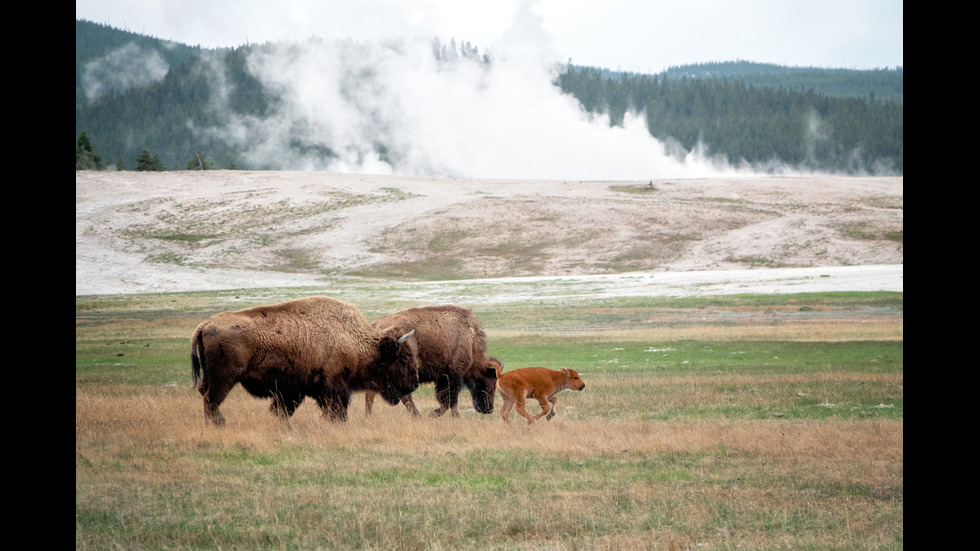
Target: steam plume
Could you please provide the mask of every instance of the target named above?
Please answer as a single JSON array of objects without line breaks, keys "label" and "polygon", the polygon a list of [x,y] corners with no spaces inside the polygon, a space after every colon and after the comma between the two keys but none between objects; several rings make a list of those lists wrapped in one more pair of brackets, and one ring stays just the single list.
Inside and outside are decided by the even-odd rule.
[{"label": "steam plume", "polygon": [[313,39],[300,43],[268,44],[255,50],[248,62],[248,71],[283,99],[273,116],[260,118],[229,115],[227,128],[209,130],[236,144],[244,160],[253,165],[285,168],[477,178],[606,179],[642,179],[717,175],[722,170],[694,153],[682,161],[668,155],[664,145],[649,134],[643,114],[628,114],[622,127],[610,127],[607,116],[589,116],[574,98],[563,94],[554,82],[559,67],[541,23],[525,4],[499,43],[481,53],[422,40],[329,41]]}]

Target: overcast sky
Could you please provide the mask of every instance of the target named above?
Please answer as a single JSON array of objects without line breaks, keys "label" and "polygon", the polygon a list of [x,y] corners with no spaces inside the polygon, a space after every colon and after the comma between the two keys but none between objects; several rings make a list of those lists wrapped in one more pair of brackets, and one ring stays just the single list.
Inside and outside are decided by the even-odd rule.
[{"label": "overcast sky", "polygon": [[903,66],[903,0],[457,0],[105,0],[76,0],[76,18],[201,47],[231,47],[269,41],[302,41],[309,37],[369,39],[399,37],[467,41],[481,50],[499,51],[514,39],[536,41],[535,47],[562,62],[655,74],[671,66],[703,62],[743,60],[801,66],[867,69]]}]

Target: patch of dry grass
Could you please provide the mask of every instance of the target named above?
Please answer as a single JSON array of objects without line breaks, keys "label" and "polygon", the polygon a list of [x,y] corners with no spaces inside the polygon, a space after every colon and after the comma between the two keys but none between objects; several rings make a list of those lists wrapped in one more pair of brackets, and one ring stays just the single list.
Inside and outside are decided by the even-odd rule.
[{"label": "patch of dry grass", "polygon": [[[369,419],[357,394],[348,424],[327,423],[311,403],[301,407],[287,429],[267,411],[267,404],[237,389],[223,407],[229,425],[219,430],[205,427],[199,396],[184,385],[133,390],[113,387],[76,388],[76,547],[460,549],[586,548],[661,549],[736,547],[753,550],[787,546],[836,549],[903,546],[903,421],[888,420],[845,421],[764,419],[751,421],[720,418],[673,422],[597,418],[588,412],[605,406],[590,400],[561,404],[557,418],[534,425],[466,412],[461,419],[412,419],[402,407],[377,406]],[[594,385],[581,396],[603,396],[603,389]],[[424,410],[435,402],[421,400]]]},{"label": "patch of dry grass", "polygon": [[[188,337],[200,318],[198,299],[211,306],[237,297],[157,296],[122,301],[100,300],[99,307],[76,309],[76,549],[266,549],[856,549],[904,547],[902,312],[856,319],[861,308],[793,323],[780,320],[777,306],[760,307],[759,318],[739,315],[736,322],[715,308],[600,308],[595,305],[568,309],[503,308],[482,312],[493,352],[510,361],[575,366],[587,382],[584,392],[560,394],[556,418],[530,425],[513,414],[506,424],[497,413],[482,416],[469,409],[468,393],[461,394],[462,418],[411,418],[402,407],[375,403],[373,416],[365,416],[363,394],[354,394],[348,423],[326,422],[311,399],[301,405],[287,428],[268,411],[269,401],[254,399],[238,386],[222,406],[228,425],[219,429],[205,426],[201,398],[191,386]],[[414,395],[423,413],[436,407],[431,384]],[[657,323],[636,328],[636,319],[655,319]],[[692,324],[692,314],[708,319]]]}]

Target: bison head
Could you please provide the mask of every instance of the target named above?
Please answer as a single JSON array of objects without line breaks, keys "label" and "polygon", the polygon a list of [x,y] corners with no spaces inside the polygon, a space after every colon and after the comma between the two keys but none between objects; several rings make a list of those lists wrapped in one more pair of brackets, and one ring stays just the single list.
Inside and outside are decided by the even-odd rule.
[{"label": "bison head", "polygon": [[488,363],[486,366],[474,366],[465,376],[463,382],[470,392],[473,400],[474,409],[478,412],[484,414],[492,413],[494,408],[494,400],[497,378],[497,369]]},{"label": "bison head", "polygon": [[402,397],[415,391],[419,385],[419,368],[418,345],[414,336],[415,330],[406,331],[396,326],[382,330],[378,340],[379,355],[377,367],[378,375],[375,379],[376,390],[388,404],[394,405],[398,404]]},{"label": "bison head", "polygon": [[585,383],[580,377],[576,370],[568,368],[561,368],[561,372],[565,377],[567,388],[573,390],[580,391],[585,388]]}]

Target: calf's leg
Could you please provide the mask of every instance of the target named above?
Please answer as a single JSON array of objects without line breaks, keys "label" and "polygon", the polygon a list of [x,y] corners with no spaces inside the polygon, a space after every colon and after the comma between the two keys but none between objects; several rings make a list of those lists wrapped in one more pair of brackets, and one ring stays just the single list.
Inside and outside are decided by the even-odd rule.
[{"label": "calf's leg", "polygon": [[537,399],[541,409],[541,412],[535,416],[535,420],[539,419],[543,416],[548,415],[548,420],[553,414],[553,412],[549,413],[550,409],[548,400],[545,396],[541,395],[536,395],[535,398]]},{"label": "calf's leg", "polygon": [[556,413],[557,395],[548,398],[551,404],[551,411],[546,415],[546,420],[551,420]]},{"label": "calf's leg", "polygon": [[509,417],[515,403],[513,398],[507,394],[501,393],[503,403],[501,407],[501,416],[505,421],[509,422]]},{"label": "calf's leg", "polygon": [[529,424],[533,423],[536,420],[527,411],[525,407],[525,401],[523,395],[519,395],[515,397],[515,408],[517,412],[525,418],[526,418]]}]

